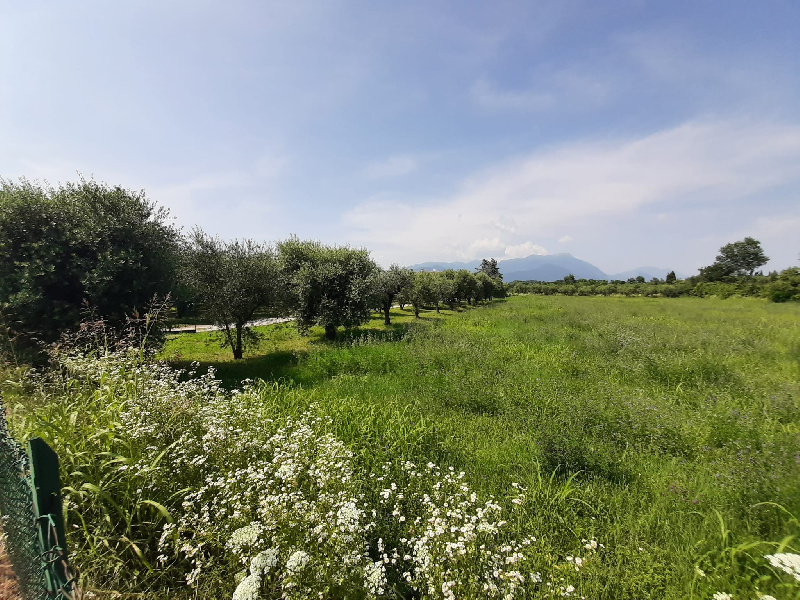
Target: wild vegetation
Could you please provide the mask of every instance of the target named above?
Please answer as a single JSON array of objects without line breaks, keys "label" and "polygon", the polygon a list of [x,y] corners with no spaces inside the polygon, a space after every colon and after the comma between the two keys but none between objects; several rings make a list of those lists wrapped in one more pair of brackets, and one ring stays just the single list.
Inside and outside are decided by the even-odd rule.
[{"label": "wild vegetation", "polygon": [[[739,598],[797,598],[800,584],[783,561],[797,554],[800,477],[798,307],[752,300],[579,298],[519,297],[457,314],[397,310],[389,329],[379,316],[348,339],[326,343],[321,327],[304,338],[283,324],[263,338],[271,354],[286,346],[292,358],[279,369],[261,371],[264,382],[182,375],[137,353],[63,354],[57,357],[61,375],[5,377],[4,394],[18,436],[40,435],[56,447],[64,464],[70,542],[88,588],[143,592],[154,598],[190,594],[208,598],[305,597],[518,597],[555,595],[594,598],[710,598],[717,593]],[[248,364],[219,354],[215,366]],[[196,352],[214,350],[195,336]]]},{"label": "wild vegetation", "polygon": [[[143,194],[84,180],[59,188],[0,181],[0,390],[16,437],[42,436],[61,456],[69,546],[87,590],[165,598],[522,598],[526,597],[639,598],[800,598],[800,317],[798,270],[756,274],[767,258],[752,237],[722,247],[715,262],[687,281],[582,281],[504,283],[496,260],[484,260],[477,271],[414,272],[396,265],[381,270],[364,250],[290,238],[272,247],[249,240],[225,242],[196,230],[184,238]],[[219,331],[164,338],[164,320],[214,322]],[[261,316],[292,316],[292,322],[251,328],[249,321]]]}]

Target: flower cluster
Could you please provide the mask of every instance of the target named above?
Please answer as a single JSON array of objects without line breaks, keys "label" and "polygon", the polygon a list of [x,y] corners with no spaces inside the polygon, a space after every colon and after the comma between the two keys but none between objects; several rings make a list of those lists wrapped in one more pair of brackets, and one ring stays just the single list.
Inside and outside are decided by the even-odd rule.
[{"label": "flower cluster", "polygon": [[781,570],[795,578],[798,581],[800,581],[800,555],[791,553],[779,553],[765,556],[772,566]]},{"label": "flower cluster", "polygon": [[[539,564],[532,556],[537,539],[531,536],[517,539],[507,530],[507,521],[503,519],[503,509],[492,497],[484,501],[464,482],[465,472],[457,472],[451,467],[445,471],[431,462],[422,467],[406,460],[401,464],[403,481],[401,486],[388,480],[393,465],[384,465],[382,474],[373,476],[380,489],[378,504],[384,519],[393,523],[390,527],[397,537],[397,546],[386,551],[380,539],[381,560],[400,572],[403,583],[425,597],[450,599],[468,597],[499,598],[509,599],[524,595],[534,589],[541,588],[547,593],[571,596],[576,588],[562,578],[542,574],[549,564]],[[511,501],[514,510],[525,502],[525,488],[515,484],[516,492]],[[565,561],[578,572],[586,559],[569,556]],[[585,541],[585,548],[593,552],[598,548],[597,541]]]},{"label": "flower cluster", "polygon": [[[581,555],[562,556],[526,532],[523,516],[530,502],[525,488],[515,483],[508,501],[482,498],[467,485],[465,473],[401,460],[380,466],[375,473],[357,477],[354,456],[344,443],[328,433],[333,424],[314,407],[297,417],[278,417],[274,407],[295,391],[270,384],[243,382],[242,390],[225,391],[212,373],[202,376],[177,372],[163,364],[141,359],[129,351],[97,356],[61,356],[71,386],[79,386],[93,413],[106,412],[117,433],[109,437],[108,455],[125,456],[110,463],[131,502],[148,506],[165,504],[170,514],[157,543],[146,549],[163,569],[179,569],[190,585],[201,586],[224,573],[236,584],[233,600],[256,600],[260,598],[342,597],[381,598],[399,594],[443,599],[472,597],[509,599],[537,594],[554,597],[579,597],[582,572],[603,546],[595,540],[582,540]],[[156,528],[148,512],[142,513],[148,527]],[[159,538],[142,528],[143,539]]]},{"label": "flower cluster", "polygon": [[367,597],[383,595],[386,578],[383,563],[370,560],[367,536],[376,524],[367,519],[359,483],[353,476],[351,452],[330,435],[318,433],[323,427],[321,420],[307,413],[298,419],[290,419],[262,444],[259,458],[246,466],[208,476],[203,486],[185,496],[182,516],[174,523],[165,526],[161,544],[165,548],[172,547],[190,561],[194,567],[187,577],[189,584],[195,583],[205,567],[220,553],[220,540],[225,540],[224,546],[242,565],[249,565],[249,572],[237,587],[235,599],[256,600],[261,592],[275,591],[284,598],[305,597],[312,588],[326,596],[358,593]]}]

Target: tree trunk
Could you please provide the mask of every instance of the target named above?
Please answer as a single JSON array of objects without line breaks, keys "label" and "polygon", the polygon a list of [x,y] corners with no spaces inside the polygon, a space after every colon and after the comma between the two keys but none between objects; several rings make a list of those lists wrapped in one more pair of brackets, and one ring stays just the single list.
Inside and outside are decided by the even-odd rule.
[{"label": "tree trunk", "polygon": [[437,314],[438,313],[440,313],[440,308],[439,301],[437,300],[435,305]]},{"label": "tree trunk", "polygon": [[236,344],[233,349],[234,359],[239,360],[243,358],[242,333],[242,328],[239,324],[236,327]]},{"label": "tree trunk", "polygon": [[391,306],[391,300],[387,300],[389,301],[384,302],[383,310],[384,314],[384,324],[387,325],[391,325],[390,317],[389,313]]},{"label": "tree trunk", "polygon": [[337,329],[335,325],[327,324],[329,325],[325,325],[325,338],[329,340],[335,340],[336,338],[336,329]]}]

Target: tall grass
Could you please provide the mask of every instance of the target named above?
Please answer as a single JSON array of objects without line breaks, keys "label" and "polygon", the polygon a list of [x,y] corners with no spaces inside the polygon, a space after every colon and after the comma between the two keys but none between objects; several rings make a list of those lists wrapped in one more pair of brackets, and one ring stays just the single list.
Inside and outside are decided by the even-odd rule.
[{"label": "tall grass", "polygon": [[[288,422],[313,421],[315,436],[343,444],[354,482],[347,492],[369,516],[359,525],[366,555],[377,564],[386,552],[384,595],[446,597],[445,582],[464,586],[458,597],[484,597],[482,575],[441,554],[441,573],[422,569],[422,559],[402,546],[416,534],[401,525],[431,515],[424,502],[388,504],[381,494],[389,480],[421,498],[430,485],[454,486],[448,498],[457,499],[461,483],[444,484],[450,466],[481,502],[494,498],[506,523],[491,538],[497,550],[527,540],[525,581],[513,590],[518,595],[543,596],[552,591],[594,598],[708,598],[720,591],[738,598],[800,598],[799,583],[764,556],[798,551],[800,506],[800,312],[797,307],[750,300],[514,297],[508,301],[383,335],[378,327],[335,345],[301,345],[292,336],[274,340],[269,353],[287,352],[283,344],[295,344],[288,364],[259,373],[268,380],[231,393],[209,378],[192,384],[160,370],[154,375],[141,365],[80,363],[62,379],[6,387],[6,401],[14,405],[13,424],[20,436],[38,434],[52,442],[65,462],[70,539],[92,585],[170,597],[184,589],[183,574],[195,568],[186,551],[171,553],[157,543],[165,525],[191,522],[186,497],[204,487],[207,475],[275,459],[268,443]],[[213,557],[195,583],[202,598],[231,597],[239,575],[256,578],[224,539],[237,522],[222,519],[203,548]],[[286,593],[279,578],[261,582],[263,595]],[[405,464],[442,466],[417,480]],[[391,547],[407,556],[402,569],[392,562]],[[300,538],[280,546],[301,552]],[[142,410],[155,397],[159,410]],[[225,359],[208,360],[224,370]]]}]

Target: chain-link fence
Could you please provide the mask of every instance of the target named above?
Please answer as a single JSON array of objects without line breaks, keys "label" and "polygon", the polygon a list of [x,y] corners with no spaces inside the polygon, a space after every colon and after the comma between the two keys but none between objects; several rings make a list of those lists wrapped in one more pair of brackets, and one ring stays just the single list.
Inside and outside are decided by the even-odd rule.
[{"label": "chain-link fence", "polygon": [[8,428],[4,403],[0,397],[0,516],[7,554],[12,564],[23,600],[42,600],[46,599],[73,600],[77,595],[74,578],[67,562],[57,458],[54,452],[42,440],[35,438],[29,442],[27,451],[11,437]]}]

